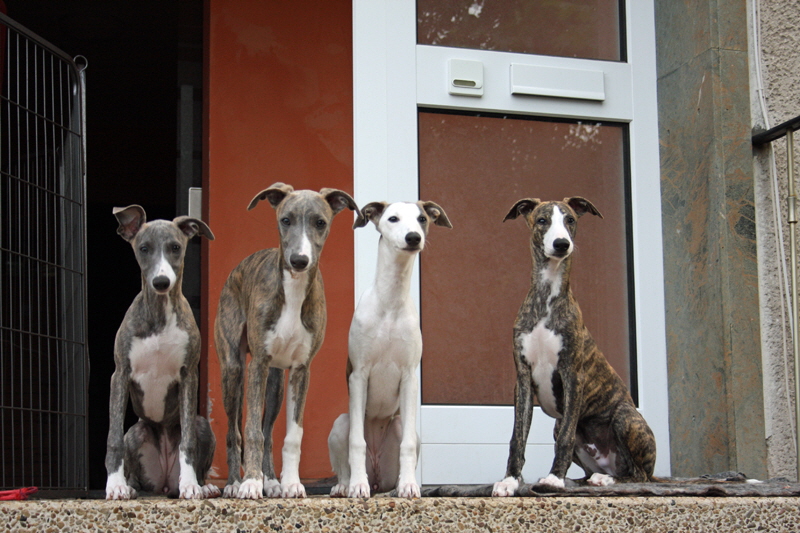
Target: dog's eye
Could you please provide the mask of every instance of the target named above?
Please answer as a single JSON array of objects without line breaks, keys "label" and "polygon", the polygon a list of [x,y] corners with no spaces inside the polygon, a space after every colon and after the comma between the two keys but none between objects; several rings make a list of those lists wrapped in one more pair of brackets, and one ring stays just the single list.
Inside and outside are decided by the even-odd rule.
[{"label": "dog's eye", "polygon": [[141,247],[140,245],[139,251],[144,254],[148,253],[149,249],[148,246],[142,245]]},{"label": "dog's eye", "polygon": [[181,251],[181,246],[176,244],[172,246],[172,251],[173,253],[177,253]]},{"label": "dog's eye", "polygon": [[326,227],[327,225],[326,221],[321,219],[318,219],[316,222],[316,227],[320,229],[322,229]]},{"label": "dog's eye", "polygon": [[536,224],[543,225],[547,223],[547,221],[545,218],[541,217],[536,220]]},{"label": "dog's eye", "polygon": [[387,219],[390,222],[395,223],[399,221],[399,218],[396,216],[392,216]]},{"label": "dog's eye", "polygon": [[287,217],[285,217],[281,219],[281,222],[283,226],[289,226],[291,223],[290,219]]},{"label": "dog's eye", "polygon": [[419,216],[417,220],[422,224],[426,223],[427,221],[426,217],[422,216]]},{"label": "dog's eye", "polygon": [[574,217],[570,216],[568,218],[567,216],[566,222],[569,224],[574,224],[576,221]]}]

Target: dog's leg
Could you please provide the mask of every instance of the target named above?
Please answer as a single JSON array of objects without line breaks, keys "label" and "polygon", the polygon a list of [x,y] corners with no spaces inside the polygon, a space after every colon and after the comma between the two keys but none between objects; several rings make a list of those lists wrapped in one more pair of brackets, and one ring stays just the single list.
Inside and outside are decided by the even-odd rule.
[{"label": "dog's leg", "polygon": [[364,427],[368,380],[363,373],[354,371],[349,377],[349,388],[350,398],[349,402],[350,426],[348,445],[349,450],[348,459],[350,470],[350,482],[347,495],[350,498],[368,498],[370,494],[369,480],[366,470],[366,443],[364,435]]},{"label": "dog's leg", "polygon": [[299,467],[303,429],[303,416],[309,381],[309,369],[307,365],[291,368],[289,375],[287,401],[287,430],[282,453],[283,462],[281,476],[281,497],[286,498],[302,498],[306,497],[305,487],[300,483]]},{"label": "dog's leg", "polygon": [[531,367],[521,359],[520,351],[515,350],[515,358],[517,374],[517,379],[515,389],[514,422],[507,465],[506,475],[504,479],[494,484],[492,495],[502,497],[514,495],[522,482],[522,471],[525,461],[525,450],[532,420],[534,394]]},{"label": "dog's leg", "polygon": [[181,437],[179,449],[180,478],[179,485],[179,497],[183,499],[202,499],[204,495],[194,467],[194,462],[198,454],[195,422],[197,401],[198,375],[198,369],[196,364],[189,364],[181,381],[180,390],[181,394],[180,403]]},{"label": "dog's leg", "polygon": [[548,476],[539,480],[539,483],[558,489],[564,489],[564,479],[573,459],[575,447],[576,431],[582,404],[582,392],[575,380],[576,377],[572,371],[560,372],[563,389],[563,416],[558,421],[555,428],[555,455],[552,467]]},{"label": "dog's leg", "polygon": [[[105,462],[107,472],[106,499],[132,499],[137,497],[136,491],[128,483],[125,472],[124,422],[128,399],[129,374],[121,368],[117,368],[111,378],[109,409],[109,431],[107,439],[107,452]],[[117,354],[114,359],[120,359]]]},{"label": "dog's leg", "polygon": [[335,421],[328,438],[328,446],[331,465],[337,477],[337,483],[332,489],[330,493],[331,497],[346,497],[350,480],[350,471],[348,459],[349,450],[348,443],[350,428],[350,418],[348,413],[340,415]]},{"label": "dog's leg", "polygon": [[195,418],[195,428],[197,452],[193,466],[199,477],[204,498],[212,498],[220,496],[221,493],[218,487],[210,483],[206,483],[206,478],[211,467],[216,446],[216,439],[208,421],[205,417],[198,415]]},{"label": "dog's leg", "polygon": [[617,454],[618,475],[610,479],[598,478],[588,483],[598,485],[609,485],[616,481],[623,482],[646,482],[651,480],[655,465],[656,455],[656,445],[654,436],[649,426],[633,404],[623,402],[616,409],[611,422],[612,431],[616,442]]},{"label": "dog's leg", "polygon": [[402,498],[420,498],[419,486],[416,481],[415,473],[419,449],[419,440],[416,431],[416,405],[418,388],[415,369],[411,369],[402,377],[400,385],[400,415],[402,431],[399,458],[399,474],[397,488],[398,496]]},{"label": "dog's leg", "polygon": [[275,472],[273,456],[273,428],[283,403],[285,371],[279,368],[272,367],[269,371],[266,390],[264,423],[262,429],[264,437],[264,450],[262,462],[262,471],[264,475],[264,496],[272,498],[281,496],[281,487]]},{"label": "dog's leg", "polygon": [[[225,287],[220,298],[220,307],[215,325],[215,347],[220,362],[223,403],[228,422],[226,445],[228,472],[228,477],[222,496],[231,498],[237,496],[241,480],[240,471],[241,467],[242,445],[241,427],[244,389],[244,370],[246,354],[248,349],[244,318]],[[223,320],[222,316],[231,316],[230,320]]]},{"label": "dog's leg", "polygon": [[264,406],[269,368],[269,358],[264,352],[263,347],[256,348],[251,346],[252,353],[251,361],[247,369],[247,417],[245,425],[244,479],[239,487],[237,497],[241,499],[261,499],[263,490],[263,479],[262,464],[264,448],[264,437],[262,425],[264,410]]}]

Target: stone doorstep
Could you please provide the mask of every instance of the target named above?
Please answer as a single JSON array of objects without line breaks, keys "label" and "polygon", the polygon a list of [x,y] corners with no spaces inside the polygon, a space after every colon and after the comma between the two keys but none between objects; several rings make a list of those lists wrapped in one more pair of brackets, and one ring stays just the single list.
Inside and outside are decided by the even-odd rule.
[{"label": "stone doorstep", "polygon": [[0,502],[0,519],[8,531],[18,532],[45,531],[131,531],[138,533],[162,531],[177,532],[212,531],[246,533],[259,531],[378,532],[451,532],[559,531],[610,532],[648,531],[657,532],[690,532],[797,531],[800,527],[800,497],[740,498],[677,497],[631,497],[433,498],[406,500],[384,497],[356,500],[316,497],[300,500],[270,500],[250,501],[222,499],[187,501],[153,496],[131,501],[77,500],[37,500]]}]

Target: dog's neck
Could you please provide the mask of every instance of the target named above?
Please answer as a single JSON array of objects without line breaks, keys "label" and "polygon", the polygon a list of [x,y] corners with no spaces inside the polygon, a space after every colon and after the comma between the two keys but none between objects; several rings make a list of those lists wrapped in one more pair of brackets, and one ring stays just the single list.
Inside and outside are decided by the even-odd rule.
[{"label": "dog's neck", "polygon": [[374,288],[384,302],[400,301],[408,297],[410,290],[412,270],[417,253],[394,249],[388,242],[388,240],[380,237],[379,244],[377,267]]},{"label": "dog's neck", "polygon": [[180,273],[176,280],[175,285],[167,294],[159,294],[151,288],[146,286],[146,282],[143,278],[142,296],[143,304],[140,311],[145,321],[154,325],[162,325],[166,324],[170,313],[173,313],[180,307],[179,302],[182,297],[182,276]]},{"label": "dog's neck", "polygon": [[570,296],[570,276],[572,259],[571,255],[563,259],[549,258],[537,250],[533,255],[533,265],[531,275],[531,288],[537,309],[548,309],[542,313],[549,312],[549,305],[556,299]]}]

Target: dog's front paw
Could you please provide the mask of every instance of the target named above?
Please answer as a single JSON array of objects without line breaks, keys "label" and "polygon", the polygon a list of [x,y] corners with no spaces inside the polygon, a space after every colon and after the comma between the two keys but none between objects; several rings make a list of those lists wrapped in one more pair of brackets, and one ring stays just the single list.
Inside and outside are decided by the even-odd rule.
[{"label": "dog's front paw", "polygon": [[306,498],[306,492],[304,486],[299,482],[294,482],[292,483],[288,483],[281,487],[281,498]]},{"label": "dog's front paw", "polygon": [[123,500],[136,499],[138,495],[135,489],[125,483],[124,484],[106,488],[106,500]]},{"label": "dog's front paw", "polygon": [[282,494],[281,486],[280,482],[276,479],[267,479],[264,483],[264,489],[263,489],[265,497],[270,498],[280,498]]},{"label": "dog's front paw", "polygon": [[181,483],[179,489],[180,489],[179,498],[182,499],[203,499],[204,497],[202,488],[199,484],[195,483]]},{"label": "dog's front paw", "polygon": [[127,484],[127,482],[122,474],[114,473],[108,477],[106,489],[106,499],[111,500],[123,500],[136,499],[137,493],[135,489]]},{"label": "dog's front paw", "polygon": [[563,479],[559,478],[553,474],[549,474],[548,476],[539,480],[538,484],[547,486],[552,488],[559,489],[565,489],[565,483]]},{"label": "dog's front paw", "polygon": [[260,499],[262,496],[263,484],[261,480],[253,479],[245,479],[240,485],[236,497],[240,499]]},{"label": "dog's front paw", "polygon": [[348,488],[347,495],[348,498],[370,498],[370,488],[368,483],[351,483]]},{"label": "dog's front paw", "polygon": [[336,498],[342,498],[347,497],[348,493],[348,487],[346,484],[338,483],[332,487],[331,491],[330,496]]},{"label": "dog's front paw", "polygon": [[413,482],[399,483],[397,489],[397,493],[398,497],[403,498],[411,499],[420,497],[420,490],[419,486],[415,481],[411,481]]},{"label": "dog's front paw", "polygon": [[615,481],[613,477],[605,474],[599,473],[594,473],[587,481],[588,485],[602,487],[600,486],[605,486],[614,485]]},{"label": "dog's front paw", "polygon": [[228,484],[224,487],[222,495],[225,498],[237,498],[240,484],[239,480],[231,484]]},{"label": "dog's front paw", "polygon": [[215,498],[220,497],[221,493],[220,489],[214,485],[209,483],[201,487],[202,494],[204,499]]},{"label": "dog's front paw", "polygon": [[495,483],[493,488],[492,495],[494,497],[507,497],[514,496],[519,486],[519,481],[513,477],[508,477],[500,481]]}]

